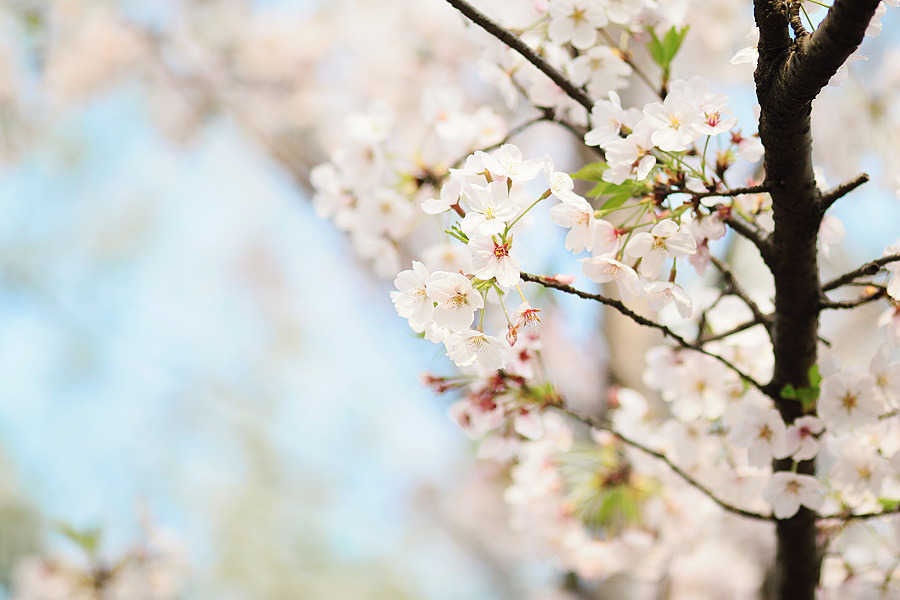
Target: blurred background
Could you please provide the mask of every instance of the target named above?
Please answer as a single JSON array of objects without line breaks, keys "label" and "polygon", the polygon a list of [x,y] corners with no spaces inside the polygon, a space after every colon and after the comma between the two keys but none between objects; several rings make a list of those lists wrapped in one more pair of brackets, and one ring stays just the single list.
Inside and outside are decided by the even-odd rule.
[{"label": "blurred background", "polygon": [[[228,69],[213,61],[216,39],[192,55],[154,64],[138,35],[158,43],[159,56],[196,37],[202,27],[224,39],[231,19],[254,18],[247,32],[286,48],[304,36],[276,24],[306,19],[316,2],[2,2],[2,144],[6,153],[0,181],[0,597],[33,598],[25,591],[22,558],[34,554],[59,557],[62,565],[112,567],[124,554],[165,549],[165,569],[183,598],[499,598],[542,576],[517,574],[472,532],[464,514],[447,515],[462,501],[476,514],[496,510],[500,496],[467,497],[464,491],[472,477],[468,444],[446,417],[446,402],[418,384],[418,373],[441,366],[437,353],[410,334],[387,297],[391,282],[373,278],[339,232],[313,214],[308,192],[291,171],[269,153],[273,132],[242,122],[244,90],[216,79]],[[301,124],[292,133],[296,146],[314,144]],[[132,590],[133,598],[167,597],[162,591]],[[302,95],[304,68],[291,95]],[[285,57],[276,47],[269,61]]]}]

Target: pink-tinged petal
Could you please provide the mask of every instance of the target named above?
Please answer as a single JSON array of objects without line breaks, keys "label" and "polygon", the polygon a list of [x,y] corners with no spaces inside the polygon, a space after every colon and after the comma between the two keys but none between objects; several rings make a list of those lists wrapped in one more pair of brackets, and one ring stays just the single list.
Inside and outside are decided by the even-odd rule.
[{"label": "pink-tinged petal", "polygon": [[506,259],[499,261],[496,277],[498,284],[503,287],[512,287],[518,282],[520,272],[518,262],[513,258],[508,256]]},{"label": "pink-tinged petal", "polygon": [[666,238],[666,247],[669,252],[677,257],[695,254],[697,250],[697,246],[695,238],[687,232],[678,232]]},{"label": "pink-tinged petal", "polygon": [[550,221],[553,223],[562,227],[571,228],[575,226],[578,222],[578,216],[580,211],[566,203],[561,203],[551,207],[549,213]]},{"label": "pink-tinged petal", "polygon": [[650,250],[654,242],[654,236],[647,232],[641,232],[634,235],[634,236],[628,244],[626,248],[626,253],[633,258],[639,258],[645,256]]},{"label": "pink-tinged petal", "polygon": [[645,179],[656,164],[656,158],[652,155],[648,154],[641,158],[635,176],[635,180],[638,181]]},{"label": "pink-tinged petal", "polygon": [[645,277],[649,279],[654,279],[658,276],[666,257],[665,251],[653,249],[643,256],[640,266],[640,273]]},{"label": "pink-tinged petal", "polygon": [[669,219],[665,219],[656,224],[652,229],[650,233],[654,236],[662,238],[668,238],[677,232],[679,228],[678,224]]}]

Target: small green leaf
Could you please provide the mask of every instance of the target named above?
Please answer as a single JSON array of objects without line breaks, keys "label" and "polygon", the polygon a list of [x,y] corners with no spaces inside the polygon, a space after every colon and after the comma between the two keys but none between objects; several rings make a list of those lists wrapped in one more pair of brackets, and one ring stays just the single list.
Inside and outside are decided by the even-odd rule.
[{"label": "small green leaf", "polygon": [[819,370],[818,365],[814,364],[809,370],[808,375],[811,387],[818,387],[822,380]]},{"label": "small green leaf", "polygon": [[647,45],[647,49],[655,63],[661,66],[663,66],[665,62],[665,51],[662,43],[657,36],[654,30],[650,27],[649,32],[651,34],[652,40]]},{"label": "small green leaf", "polygon": [[570,176],[574,179],[596,182],[602,181],[603,172],[609,167],[604,161],[593,163],[589,163]]},{"label": "small green leaf", "polygon": [[663,41],[663,47],[670,64],[679,50],[685,38],[688,31],[688,27],[678,30],[674,26],[666,34]]},{"label": "small green leaf", "polygon": [[648,29],[652,39],[647,45],[648,52],[653,60],[658,65],[667,73],[672,61],[681,47],[687,33],[688,27],[680,29],[672,27],[664,36],[661,41],[655,32],[652,28]]},{"label": "small green leaf", "polygon": [[897,510],[900,506],[900,500],[895,499],[883,498],[878,498],[877,501],[884,511],[890,511]]},{"label": "small green leaf", "polygon": [[782,388],[781,393],[781,397],[785,399],[797,399],[798,395],[796,390],[793,385],[787,384]]}]

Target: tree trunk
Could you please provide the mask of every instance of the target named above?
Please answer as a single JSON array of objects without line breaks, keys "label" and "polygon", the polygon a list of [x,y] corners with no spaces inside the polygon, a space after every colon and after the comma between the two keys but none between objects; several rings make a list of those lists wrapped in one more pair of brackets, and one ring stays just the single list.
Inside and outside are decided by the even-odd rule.
[{"label": "tree trunk", "polygon": [[[787,383],[799,388],[809,385],[808,374],[816,359],[819,305],[821,292],[816,255],[816,237],[825,207],[813,175],[810,121],[813,100],[863,39],[866,27],[880,0],[836,0],[822,24],[811,35],[802,30],[797,9],[791,10],[791,3],[783,0],[754,0],[755,16],[760,32],[759,61],[755,76],[760,112],[760,137],[765,149],[766,184],[772,197],[775,223],[764,257],[775,278],[775,309],[773,329],[774,376],[767,388],[783,418],[788,425],[805,412],[798,401],[780,399],[780,392]],[[776,600],[814,600],[821,564],[821,552],[817,544],[816,513],[802,506],[792,518],[778,521],[774,591]],[[803,461],[798,468],[799,473],[814,474],[815,461]],[[792,464],[790,458],[774,462],[774,470],[789,470]]]}]

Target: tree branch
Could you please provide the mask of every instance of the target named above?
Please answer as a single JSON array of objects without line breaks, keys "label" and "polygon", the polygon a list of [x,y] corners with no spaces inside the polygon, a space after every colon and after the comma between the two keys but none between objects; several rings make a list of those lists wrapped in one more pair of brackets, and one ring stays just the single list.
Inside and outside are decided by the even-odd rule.
[{"label": "tree branch", "polygon": [[[759,321],[754,318],[753,320],[746,321],[724,332],[708,336],[702,336],[699,340],[700,345],[724,339],[731,336],[751,328],[757,325],[765,324],[765,321]],[[769,321],[772,317],[766,316]]]},{"label": "tree branch", "polygon": [[[737,233],[752,243],[758,250],[765,264],[771,269],[774,259],[772,244],[770,235],[765,232],[753,223],[741,217],[731,214],[725,209],[723,221]],[[715,210],[723,208],[723,205],[716,205]]]},{"label": "tree branch", "polygon": [[790,94],[801,101],[812,101],[846,60],[858,47],[864,38],[867,27],[881,0],[835,0],[825,18],[811,35],[801,40],[788,65],[789,82],[794,91]]},{"label": "tree branch", "polygon": [[886,289],[882,287],[878,289],[873,293],[853,300],[843,301],[831,301],[826,298],[821,302],[820,307],[822,309],[853,309],[855,308],[883,298],[886,294]]},{"label": "tree branch", "polygon": [[533,65],[546,75],[572,99],[577,102],[590,112],[594,103],[586,93],[573,83],[562,73],[551,65],[518,37],[514,34],[479,11],[465,0],[445,0],[452,6],[458,10],[474,23],[521,55]]},{"label": "tree branch", "polygon": [[795,40],[801,40],[809,36],[809,32],[805,28],[800,17],[801,0],[791,0],[788,9],[789,23],[794,33]]},{"label": "tree branch", "polygon": [[765,394],[770,395],[769,389],[744,372],[732,362],[700,346],[692,343],[662,324],[642,316],[629,309],[620,301],[602,295],[585,292],[547,277],[520,272],[520,276],[525,281],[536,283],[546,287],[555,289],[609,306],[638,324],[644,326],[656,329],[677,343],[679,347],[692,350],[708,356],[718,361],[736,374],[742,379]]},{"label": "tree branch", "polygon": [[757,185],[748,187],[734,188],[728,190],[720,191],[690,192],[692,198],[699,199],[709,197],[731,197],[740,195],[751,194],[764,193],[768,192],[768,188],[763,185]]},{"label": "tree branch", "polygon": [[875,518],[895,515],[900,514],[900,505],[880,512],[860,513],[843,513],[825,516],[820,516],[818,520],[822,521],[835,520],[843,522],[847,522],[872,519]]},{"label": "tree branch", "polygon": [[767,331],[771,331],[771,318],[762,312],[759,307],[742,287],[738,282],[734,274],[728,265],[716,257],[711,255],[710,259],[714,266],[719,270],[723,277],[727,286],[726,292],[738,297],[744,302],[751,311],[754,317],[754,322],[762,324],[766,327]]},{"label": "tree branch", "polygon": [[848,194],[858,187],[864,184],[870,180],[869,176],[864,172],[857,177],[838,186],[822,194],[820,201],[820,212],[823,214],[839,199]]},{"label": "tree branch", "polygon": [[876,275],[884,265],[894,262],[900,261],[900,254],[892,254],[869,262],[854,270],[833,279],[823,284],[821,288],[823,292],[833,290],[844,285],[850,284],[859,277]]},{"label": "tree branch", "polygon": [[603,424],[593,418],[579,415],[565,408],[558,409],[573,418],[595,429],[609,433],[627,445],[634,448],[647,455],[657,459],[664,463],[677,475],[688,484],[706,496],[716,504],[728,512],[751,519],[769,521],[775,520],[771,515],[766,515],[740,508],[729,503],[716,496],[714,492],[699,482],[695,478],[671,461],[666,455],[628,437],[609,426]]},{"label": "tree branch", "polygon": [[[806,412],[801,403],[779,398],[777,393],[788,383],[796,388],[809,386],[809,372],[816,360],[821,291],[816,242],[822,217],[820,198],[813,171],[811,125],[812,101],[863,39],[868,22],[880,0],[836,0],[825,19],[813,34],[792,41],[789,34],[790,18],[785,0],[754,0],[754,16],[760,31],[759,58],[754,76],[760,109],[759,133],[764,149],[765,183],[770,189],[775,227],[770,241],[771,255],[766,264],[772,271],[775,287],[775,307],[772,334],[774,361],[773,377],[768,386],[784,423],[791,424]],[[821,559],[814,511],[802,508],[790,518],[777,521],[774,593],[776,600],[814,600],[821,571]],[[815,459],[802,461],[795,465],[790,459],[772,461],[775,472],[795,469],[798,474],[815,475]]]}]

